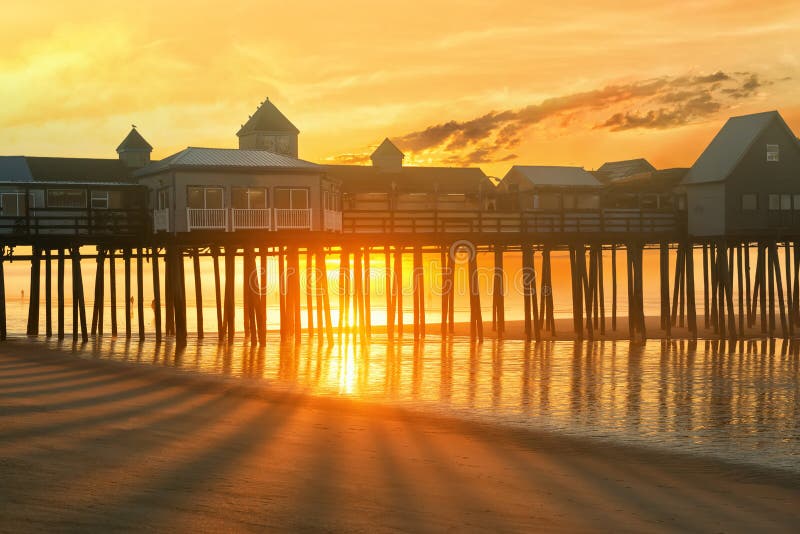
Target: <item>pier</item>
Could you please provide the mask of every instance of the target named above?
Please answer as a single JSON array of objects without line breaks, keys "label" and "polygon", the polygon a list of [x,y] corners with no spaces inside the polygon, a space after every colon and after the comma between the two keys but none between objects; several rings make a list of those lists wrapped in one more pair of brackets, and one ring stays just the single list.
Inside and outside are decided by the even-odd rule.
[{"label": "pier", "polygon": [[[553,295],[571,295],[572,335],[577,339],[601,339],[622,329],[631,340],[644,341],[649,335],[644,294],[657,286],[659,298],[659,337],[671,337],[679,327],[695,340],[704,331],[724,339],[742,339],[752,334],[791,338],[800,322],[800,189],[762,190],[753,177],[771,173],[782,179],[800,167],[800,151],[792,132],[775,111],[730,119],[691,169],[656,170],[643,160],[610,163],[593,173],[577,167],[514,166],[502,180],[492,182],[480,170],[403,166],[403,153],[387,139],[372,155],[373,166],[323,166],[297,159],[296,128],[267,100],[240,132],[240,149],[188,148],[161,161],[149,162],[150,146],[134,127],[118,149],[120,161],[26,158],[30,180],[2,182],[0,228],[0,339],[7,337],[4,268],[10,261],[31,264],[26,335],[38,337],[43,303],[46,335],[65,339],[66,291],[72,296],[72,340],[86,342],[90,336],[171,337],[184,345],[190,330],[202,338],[213,320],[220,340],[230,342],[239,334],[255,345],[267,342],[267,292],[278,292],[280,339],[299,341],[304,332],[323,343],[349,336],[363,344],[377,330],[371,322],[375,273],[383,272],[387,339],[411,335],[416,341],[435,331],[445,338],[454,334],[454,278],[461,269],[468,280],[470,338],[477,343],[485,338],[482,303],[491,298],[492,335],[503,338],[511,298],[520,300],[526,340],[540,340],[557,335]],[[477,255],[493,259],[491,287],[481,293]],[[438,329],[431,326],[425,296],[435,286],[441,306]],[[553,277],[552,254],[569,254],[568,282]],[[521,264],[521,287],[509,287],[508,263]],[[153,331],[146,332],[144,293],[152,293]],[[213,287],[202,284],[201,259],[213,262]],[[88,311],[83,279],[94,278],[93,308]],[[268,140],[258,128],[281,132],[267,151],[258,144]],[[657,271],[643,268],[645,252],[658,255]],[[267,287],[268,265],[277,265],[277,288]],[[439,261],[436,280],[423,265],[433,257]],[[329,286],[330,266],[337,263],[336,295]],[[242,303],[243,330],[236,332],[237,301]],[[620,294],[627,302],[626,326],[619,315]],[[197,308],[196,324],[187,324],[187,306]],[[203,316],[203,303],[214,302],[215,317]],[[194,288],[187,288],[186,270],[193,272]],[[117,283],[124,285],[123,304],[118,303]],[[106,290],[113,313],[106,321]],[[118,324],[117,307],[124,309],[124,325]],[[404,314],[411,309],[412,325],[404,324]],[[71,266],[71,281],[64,280],[66,263]],[[404,265],[412,269],[410,279],[403,276]],[[627,284],[620,288],[617,279],[623,273]]]}]

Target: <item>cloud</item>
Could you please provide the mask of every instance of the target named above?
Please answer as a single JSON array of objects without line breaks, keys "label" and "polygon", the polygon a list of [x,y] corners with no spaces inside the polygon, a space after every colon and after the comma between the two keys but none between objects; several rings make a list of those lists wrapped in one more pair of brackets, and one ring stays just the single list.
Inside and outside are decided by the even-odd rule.
[{"label": "cloud", "polygon": [[[459,165],[506,161],[516,157],[509,152],[520,144],[524,136],[534,126],[556,118],[553,129],[582,128],[588,121],[588,128],[616,132],[634,129],[665,129],[678,127],[706,119],[733,105],[735,101],[752,96],[765,84],[756,73],[719,71],[706,74],[693,74],[660,77],[619,84],[612,84],[592,90],[555,97],[517,109],[493,110],[468,120],[450,120],[393,138],[397,145],[413,158],[415,154],[426,154],[429,161],[432,153],[443,163]],[[346,160],[350,155],[342,155]]]}]

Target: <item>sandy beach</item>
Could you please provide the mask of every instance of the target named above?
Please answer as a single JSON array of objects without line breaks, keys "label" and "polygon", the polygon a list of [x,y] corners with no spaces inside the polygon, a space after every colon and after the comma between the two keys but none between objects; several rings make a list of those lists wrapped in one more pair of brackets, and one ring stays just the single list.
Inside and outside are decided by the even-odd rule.
[{"label": "sandy beach", "polygon": [[277,391],[243,381],[200,376],[174,370],[79,359],[37,347],[36,353],[15,342],[1,347],[0,365],[0,532],[74,531],[317,532],[791,532],[800,522],[800,477],[793,474],[538,433],[498,428],[341,399],[319,398]]}]

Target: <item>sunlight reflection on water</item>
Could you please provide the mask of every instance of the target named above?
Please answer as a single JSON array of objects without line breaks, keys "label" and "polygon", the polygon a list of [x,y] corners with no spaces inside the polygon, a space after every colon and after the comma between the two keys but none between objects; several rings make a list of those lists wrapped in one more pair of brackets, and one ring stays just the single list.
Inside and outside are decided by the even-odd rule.
[{"label": "sunlight reflection on water", "polygon": [[[232,345],[218,345],[215,338],[191,339],[185,350],[176,353],[171,342],[156,344],[152,339],[142,343],[104,338],[75,349],[78,356],[174,367],[180,369],[260,381],[271,387],[299,389],[315,395],[350,397],[489,422],[684,451],[800,472],[800,409],[798,344],[786,341],[752,341],[731,347],[718,342],[650,341],[640,347],[626,342],[579,342],[557,341],[528,344],[522,341],[491,341],[476,347],[463,338],[442,343],[435,335],[418,344],[407,338],[392,345],[377,335],[366,348],[347,342],[319,347],[315,340],[282,345],[277,337],[270,338],[265,348],[250,347],[241,340]],[[55,341],[31,341],[54,347],[60,346]]]}]

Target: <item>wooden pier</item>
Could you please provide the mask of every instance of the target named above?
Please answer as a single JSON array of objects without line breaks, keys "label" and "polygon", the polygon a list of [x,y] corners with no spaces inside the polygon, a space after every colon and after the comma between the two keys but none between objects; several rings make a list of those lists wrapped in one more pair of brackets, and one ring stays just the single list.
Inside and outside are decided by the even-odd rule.
[{"label": "wooden pier", "polygon": [[[619,318],[618,269],[624,269],[627,282],[627,336],[640,342],[648,337],[644,297],[646,288],[660,299],[660,337],[672,337],[676,328],[684,328],[690,338],[698,338],[701,324],[721,339],[740,340],[755,332],[770,337],[793,337],[800,322],[800,241],[796,238],[735,238],[694,240],[678,232],[596,233],[474,233],[412,232],[385,234],[303,232],[305,233],[251,233],[157,234],[119,246],[108,239],[85,236],[80,242],[55,236],[4,246],[0,266],[0,297],[5,305],[5,265],[12,261],[30,263],[30,276],[27,335],[38,336],[42,303],[45,310],[45,335],[64,339],[66,290],[72,295],[72,340],[83,343],[93,336],[120,335],[141,340],[152,334],[158,342],[168,335],[183,346],[190,332],[204,338],[207,321],[202,304],[214,302],[219,339],[230,343],[238,335],[253,344],[264,344],[267,338],[267,297],[278,296],[281,340],[299,342],[304,334],[326,344],[349,335],[357,342],[368,343],[375,330],[371,322],[375,273],[385,273],[386,335],[389,342],[408,334],[418,341],[431,332],[424,295],[433,288],[424,260],[439,259],[440,327],[435,330],[443,339],[454,334],[455,272],[463,268],[468,284],[470,338],[477,343],[485,339],[481,299],[491,299],[491,327],[497,337],[505,335],[508,303],[520,299],[526,340],[539,340],[557,335],[553,295],[570,292],[574,339],[602,339],[611,334],[618,336]],[[569,254],[569,285],[554,286],[551,256],[555,251]],[[490,295],[482,295],[478,277],[477,254],[493,259]],[[515,256],[522,262],[522,291],[509,285],[505,265]],[[124,287],[124,326],[118,327],[117,277],[120,273]],[[94,278],[94,303],[89,315],[82,277],[87,273]],[[339,266],[337,295],[330,295],[328,264],[335,259]],[[647,273],[642,263],[645,249],[658,256],[658,270]],[[153,327],[148,333],[145,324],[145,294],[152,294]],[[277,263],[278,287],[267,287],[267,267]],[[0,337],[7,337],[7,305],[0,314]],[[194,285],[187,299],[185,266],[193,273]],[[187,304],[196,306],[196,324],[187,324]],[[403,287],[403,264],[411,265],[410,287]],[[243,331],[236,332],[237,308],[244,312]],[[65,260],[70,259],[71,285],[65,283]],[[14,249],[29,245],[31,254],[15,255]],[[55,271],[55,326],[51,317]],[[409,307],[413,324],[402,324]],[[117,274],[117,260],[123,262],[122,272]],[[201,260],[213,264],[203,271]],[[412,295],[411,303],[404,302],[403,295]]]}]

